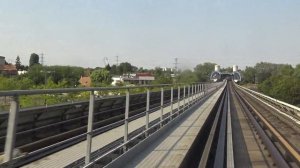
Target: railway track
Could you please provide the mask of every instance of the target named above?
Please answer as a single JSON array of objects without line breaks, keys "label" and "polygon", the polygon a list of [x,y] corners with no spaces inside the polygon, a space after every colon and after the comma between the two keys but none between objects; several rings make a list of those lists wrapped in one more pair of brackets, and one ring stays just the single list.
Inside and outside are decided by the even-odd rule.
[{"label": "railway track", "polygon": [[[201,131],[193,145],[191,150],[186,157],[184,163],[181,167],[234,167],[234,165],[256,167],[254,166],[264,165],[267,167],[300,167],[300,157],[299,153],[300,145],[300,132],[293,122],[287,119],[290,111],[283,108],[271,107],[247,91],[238,87],[230,82],[228,82],[225,89],[209,117],[207,118],[204,129]],[[229,131],[232,127],[236,129],[236,124],[234,127],[230,116],[233,112],[230,109],[236,109],[235,113],[239,111],[239,115],[243,115],[244,119],[239,118],[240,121],[235,121],[240,125],[239,129],[249,129],[247,130],[237,130]],[[242,149],[235,149],[235,147],[240,147],[240,145],[234,143],[240,143],[244,143],[244,156],[237,156],[242,153],[238,151]],[[243,140],[237,139],[236,135],[233,135],[243,131],[238,138],[246,138]],[[250,135],[252,141],[246,140]],[[276,110],[282,110],[283,115]],[[258,156],[263,157],[261,158],[254,159]],[[251,149],[257,149],[255,152]],[[240,160],[237,158],[243,158]],[[234,137],[232,142],[232,137]]]},{"label": "railway track", "polygon": [[266,148],[271,156],[275,165],[278,167],[299,167],[300,165],[299,145],[300,141],[300,134],[299,130],[291,125],[281,113],[276,112],[274,109],[250,95],[249,93],[235,87],[234,87],[233,91],[237,96],[246,113],[248,117],[255,129],[254,131],[258,134],[263,144]]}]

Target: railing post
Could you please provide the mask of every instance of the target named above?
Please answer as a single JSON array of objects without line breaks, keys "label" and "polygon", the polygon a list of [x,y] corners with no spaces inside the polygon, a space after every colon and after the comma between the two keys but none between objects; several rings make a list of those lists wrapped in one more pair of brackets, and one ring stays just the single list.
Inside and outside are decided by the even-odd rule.
[{"label": "railing post", "polygon": [[201,95],[201,84],[198,84],[198,98],[200,101]]},{"label": "railing post", "polygon": [[194,91],[194,88],[192,83],[191,88],[191,104],[193,104],[194,98],[194,93],[193,95]]},{"label": "railing post", "polygon": [[163,122],[162,124],[163,120],[163,112],[164,98],[164,90],[165,89],[161,88],[161,107],[160,120],[160,127],[164,126],[163,125]]},{"label": "railing post", "polygon": [[204,88],[204,84],[202,84],[202,94],[203,92],[202,97],[204,97],[205,92]]},{"label": "railing post", "polygon": [[171,101],[170,99],[171,107],[171,111],[170,116],[171,114],[170,118],[172,121],[173,116],[173,87],[171,87]]},{"label": "railing post", "polygon": [[183,94],[183,109],[186,110],[186,93],[185,89],[186,91],[186,87],[185,85],[184,85],[183,89],[184,87]]},{"label": "railing post", "polygon": [[85,160],[85,164],[88,164],[90,161],[91,150],[92,144],[93,129],[93,125],[94,109],[94,104],[95,100],[94,91],[90,91],[89,108],[88,118],[87,133],[87,144]]},{"label": "railing post", "polygon": [[[126,143],[128,140],[128,125],[129,119],[128,121],[129,115],[129,100],[130,98],[129,89],[127,89],[126,93],[126,97],[125,112],[124,127],[125,131],[124,129],[124,143]],[[125,144],[124,146],[123,147],[123,152],[126,152],[127,148]]]},{"label": "railing post", "polygon": [[198,91],[197,88],[198,90],[198,85],[196,83],[195,86],[195,101],[197,101],[197,95]]},{"label": "railing post", "polygon": [[177,109],[177,113],[179,116],[180,106],[180,86],[178,86],[178,96],[177,105],[178,105]]},{"label": "railing post", "polygon": [[197,87],[197,100],[200,100],[200,84],[198,84]]},{"label": "railing post", "polygon": [[190,85],[188,85],[188,108],[190,105]]},{"label": "railing post", "polygon": [[9,114],[7,130],[5,146],[4,155],[4,162],[7,162],[12,160],[13,158],[13,152],[15,144],[16,136],[16,132],[18,119],[19,107],[19,97],[17,96],[13,96],[11,101],[10,104],[10,110]]},{"label": "railing post", "polygon": [[200,84],[200,99],[202,96],[202,84]]},{"label": "railing post", "polygon": [[197,84],[195,84],[194,87],[195,92],[194,95],[194,100],[196,103],[197,99]]},{"label": "railing post", "polygon": [[146,123],[145,128],[146,126],[146,133],[145,131],[146,134],[146,138],[148,136],[149,122],[149,116],[150,102],[150,92],[149,88],[147,88],[147,92],[146,105]]}]

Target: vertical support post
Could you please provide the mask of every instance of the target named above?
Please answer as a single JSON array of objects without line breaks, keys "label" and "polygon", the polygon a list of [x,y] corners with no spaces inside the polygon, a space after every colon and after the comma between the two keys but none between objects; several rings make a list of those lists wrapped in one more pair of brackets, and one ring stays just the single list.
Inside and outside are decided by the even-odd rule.
[{"label": "vertical support post", "polygon": [[190,105],[190,85],[188,85],[188,108]]},{"label": "vertical support post", "polygon": [[200,84],[200,97],[202,97],[203,87],[202,85],[204,84]]},{"label": "vertical support post", "polygon": [[198,85],[196,83],[195,85],[195,101],[197,101],[197,94],[198,90],[197,89]]},{"label": "vertical support post", "polygon": [[[128,121],[129,115],[129,103],[130,99],[129,101],[130,98],[129,89],[127,89],[126,93],[126,97],[125,112],[124,127],[125,131],[124,129],[124,143],[126,143],[128,140],[128,125],[129,119]],[[123,147],[123,152],[126,152],[127,148],[125,144],[124,146]]]},{"label": "vertical support post", "polygon": [[[147,92],[146,105],[146,124],[145,127],[147,131],[149,128],[149,116],[150,102],[150,92],[149,88],[147,88]],[[145,132],[146,138],[148,135],[148,131]]]},{"label": "vertical support post", "polygon": [[171,87],[171,101],[170,99],[171,107],[171,111],[170,116],[171,114],[170,118],[172,121],[173,116],[173,87]]},{"label": "vertical support post", "polygon": [[202,94],[204,98],[205,91],[204,88],[204,84],[202,84],[202,90],[203,94]]},{"label": "vertical support post", "polygon": [[177,105],[178,105],[177,109],[177,113],[179,116],[180,106],[180,86],[178,86],[178,96]]},{"label": "vertical support post", "polygon": [[191,85],[191,104],[193,104],[193,95],[194,89],[193,85]]},{"label": "vertical support post", "polygon": [[200,100],[201,89],[200,86],[202,85],[198,84],[198,99]]},{"label": "vertical support post", "polygon": [[163,120],[163,112],[164,98],[164,90],[165,89],[161,88],[161,107],[160,120],[160,127],[164,126],[163,125],[163,122],[162,124]]},{"label": "vertical support post", "polygon": [[17,124],[18,120],[19,106],[19,100],[18,96],[13,96],[11,101],[10,104],[10,110],[9,114],[7,130],[5,146],[4,153],[4,162],[7,162],[12,160],[13,158],[13,151],[15,146],[16,134]]},{"label": "vertical support post", "polygon": [[197,101],[197,84],[195,84],[194,87],[194,92],[195,90],[194,97],[194,101]]},{"label": "vertical support post", "polygon": [[196,97],[198,102],[199,99],[199,93],[200,89],[199,88],[199,84],[197,84],[197,93],[196,91],[197,95]]},{"label": "vertical support post", "polygon": [[87,144],[85,160],[85,164],[88,164],[90,161],[91,150],[92,144],[93,129],[93,125],[94,109],[94,104],[95,100],[94,91],[90,91],[89,108],[88,118],[87,133]]},{"label": "vertical support post", "polygon": [[183,94],[183,109],[186,110],[186,87],[184,84],[184,86],[183,89],[184,87]]}]

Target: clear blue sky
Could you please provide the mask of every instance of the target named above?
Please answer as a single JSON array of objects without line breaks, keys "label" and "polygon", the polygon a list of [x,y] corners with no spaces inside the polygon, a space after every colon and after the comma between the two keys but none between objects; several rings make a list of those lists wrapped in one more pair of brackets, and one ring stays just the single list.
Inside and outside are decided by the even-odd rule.
[{"label": "clear blue sky", "polygon": [[8,61],[14,61],[19,54],[22,62],[27,65],[31,52],[44,53],[46,64],[55,65],[72,65],[90,67],[103,66],[103,58],[107,56],[111,64],[116,62],[115,56],[119,55],[120,61],[127,61],[137,66],[153,67],[157,66],[168,67],[173,66],[175,56],[179,58],[180,67],[193,67],[197,64],[205,62],[215,62],[224,67],[236,64],[242,67],[253,65],[257,62],[264,61],[279,63],[288,63],[294,65],[300,63],[300,0],[180,0],[96,0],[92,1],[84,0],[0,0],[0,54],[6,57]]}]

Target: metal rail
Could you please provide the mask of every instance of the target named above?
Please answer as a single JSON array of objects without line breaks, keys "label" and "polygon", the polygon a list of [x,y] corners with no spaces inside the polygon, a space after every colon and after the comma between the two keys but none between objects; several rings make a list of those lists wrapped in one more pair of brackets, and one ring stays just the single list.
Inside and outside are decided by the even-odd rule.
[{"label": "metal rail", "polygon": [[[137,88],[151,88],[160,87],[160,88],[173,86],[174,85],[165,84],[163,85],[147,85],[143,86],[123,87],[110,87],[102,88],[104,87],[86,88],[76,88],[56,89],[34,90],[24,90],[4,91],[0,92],[0,96],[12,96],[13,98],[11,104],[11,108],[9,115],[9,123],[7,129],[7,137],[5,146],[4,157],[4,162],[10,162],[13,158],[13,151],[15,147],[14,143],[15,143],[16,134],[15,129],[16,131],[16,125],[18,117],[17,115],[19,111],[19,106],[18,97],[21,95],[49,94],[60,93],[66,93],[86,91],[90,91],[89,111],[87,128],[89,128],[85,134],[88,140],[87,142],[86,161],[87,165],[90,161],[90,152],[91,154],[90,147],[92,142],[93,130],[93,125],[94,105],[95,98],[94,91],[115,90],[126,89],[128,92],[128,97],[126,93],[126,102],[129,101],[129,90]],[[200,85],[202,85],[202,87],[207,88],[203,91],[206,92],[207,89],[216,86],[216,84],[209,84],[210,87],[204,87],[208,84],[200,83],[193,86]],[[129,103],[126,103],[125,109],[127,109],[124,114],[128,113]],[[126,138],[126,131],[125,129],[124,143],[127,144],[128,140]],[[127,121],[125,117],[125,126]],[[178,106],[179,112],[180,110],[180,106]],[[190,93],[190,87],[188,91]],[[190,101],[190,94],[189,96],[188,95]],[[179,87],[183,84],[180,84],[179,86]]]},{"label": "metal rail", "polygon": [[[277,148],[272,141],[265,132],[261,125],[259,124],[257,120],[261,121],[266,129],[270,131],[275,138],[281,145],[291,156],[295,162],[299,165],[300,165],[300,155],[280,133],[257,111],[255,107],[254,107],[244,98],[235,91],[235,94],[237,94],[237,97],[241,104],[245,110],[247,115],[253,124],[267,148],[272,156],[274,161],[278,167],[289,167],[289,165],[285,159]],[[255,115],[258,119],[254,118]]]},{"label": "metal rail", "polygon": [[[199,168],[212,166],[214,165],[213,163],[209,163],[210,156],[214,147],[214,143],[216,139],[216,136],[218,132],[217,130],[220,117],[221,115],[222,117],[223,108],[225,97],[225,93],[223,93],[221,100],[218,105],[218,108],[209,133],[207,136],[208,136],[208,138],[205,144],[205,147],[202,153],[200,161],[198,166]],[[212,156],[214,157],[213,154]]]},{"label": "metal rail", "polygon": [[[288,115],[295,117],[299,120],[300,116],[300,108],[298,107],[287,103],[273,98],[258,92],[252,90],[239,85],[235,84],[237,87],[242,89],[248,92],[248,93],[252,93],[250,95],[254,96],[254,94],[256,98],[258,97],[262,98],[267,101],[276,105],[277,105],[282,108],[282,107],[286,109],[292,113]],[[264,102],[265,101],[260,100],[260,101]]]},{"label": "metal rail", "polygon": [[[233,134],[232,130],[231,113],[231,105],[230,101],[231,102],[230,98],[231,98],[229,94],[228,95],[228,100],[227,105],[228,103],[227,116],[227,147],[226,145],[227,149],[227,155],[226,153],[227,158],[226,163],[227,163],[226,167],[229,168],[234,168],[234,158],[233,143],[233,139],[232,134]],[[228,90],[229,92],[229,87]]]},{"label": "metal rail", "polygon": [[[146,132],[150,132],[151,130],[156,129],[155,132],[156,132],[164,128],[166,124],[168,124],[177,119],[177,117],[178,117],[184,114],[184,110],[183,108],[179,108],[181,109],[181,112],[174,113],[171,111],[170,110],[169,115],[166,115],[162,120],[159,118],[158,122],[153,125],[152,126],[133,137],[126,142],[124,142],[118,146],[114,148],[102,155],[95,159],[95,160],[84,166],[84,168],[92,167],[94,165],[102,159],[109,156],[112,153],[118,150],[131,143],[137,139],[143,136]],[[196,101],[192,101],[192,99],[188,99],[189,101],[185,103],[190,104],[190,107],[187,109],[185,111],[191,108],[197,103]],[[194,92],[193,94],[190,94],[191,97],[201,93],[202,91],[199,90],[198,92]],[[220,87],[216,87],[214,90],[218,89]],[[184,104],[180,106],[183,107],[186,105]],[[206,92],[207,95],[210,92]],[[150,136],[152,135],[147,135]],[[183,99],[184,101],[184,98]]]}]

